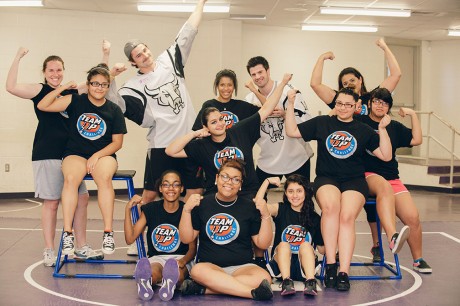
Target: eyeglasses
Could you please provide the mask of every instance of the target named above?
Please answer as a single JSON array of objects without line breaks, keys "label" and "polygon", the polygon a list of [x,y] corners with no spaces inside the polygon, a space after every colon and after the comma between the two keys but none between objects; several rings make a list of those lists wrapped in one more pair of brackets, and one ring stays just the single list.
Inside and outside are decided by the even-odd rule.
[{"label": "eyeglasses", "polygon": [[178,189],[183,185],[180,183],[176,182],[172,184],[168,183],[163,183],[162,182],[161,187],[165,189],[170,189],[168,188],[173,187],[174,189]]},{"label": "eyeglasses", "polygon": [[232,178],[225,174],[219,174],[219,177],[225,182],[229,182],[231,179],[232,184],[240,184],[242,181],[243,180],[238,177],[232,177]]},{"label": "eyeglasses", "polygon": [[372,100],[372,102],[373,104],[382,106],[389,107],[389,103],[380,99],[376,99],[376,98]]},{"label": "eyeglasses", "polygon": [[95,81],[93,82],[89,82],[90,85],[94,87],[109,88],[110,84],[111,83],[100,83]]},{"label": "eyeglasses", "polygon": [[355,103],[352,104],[346,103],[337,102],[336,105],[337,108],[341,108],[344,107],[348,109],[353,107],[354,105],[355,107]]}]

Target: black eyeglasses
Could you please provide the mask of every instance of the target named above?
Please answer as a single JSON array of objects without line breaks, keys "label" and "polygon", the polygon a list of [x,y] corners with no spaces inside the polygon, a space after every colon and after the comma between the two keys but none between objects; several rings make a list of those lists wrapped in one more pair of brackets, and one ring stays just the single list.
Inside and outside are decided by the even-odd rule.
[{"label": "black eyeglasses", "polygon": [[373,104],[387,107],[389,106],[389,103],[380,99],[378,99],[374,98],[372,101]]},{"label": "black eyeglasses", "polygon": [[219,174],[219,177],[225,182],[229,182],[231,179],[232,184],[240,184],[242,181],[243,180],[238,177],[232,177],[232,178],[229,176],[225,174]]},{"label": "black eyeglasses", "polygon": [[110,84],[111,83],[100,83],[96,81],[92,82],[89,82],[90,85],[94,87],[96,87],[109,88]]},{"label": "black eyeglasses", "polygon": [[355,104],[344,103],[338,102],[337,101],[336,106],[337,108],[341,108],[343,107],[348,108],[352,108]]},{"label": "black eyeglasses", "polygon": [[176,182],[172,184],[168,183],[163,183],[161,184],[162,188],[167,189],[171,187],[175,189],[179,189],[182,185],[181,183]]}]

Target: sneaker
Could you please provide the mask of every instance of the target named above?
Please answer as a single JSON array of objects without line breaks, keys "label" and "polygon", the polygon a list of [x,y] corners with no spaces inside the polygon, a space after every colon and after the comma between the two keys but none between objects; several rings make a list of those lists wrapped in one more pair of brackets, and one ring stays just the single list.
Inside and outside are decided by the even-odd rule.
[{"label": "sneaker", "polygon": [[293,280],[289,279],[291,278],[285,278],[280,285],[282,289],[281,291],[281,295],[283,296],[288,295],[292,295],[296,293]]},{"label": "sneaker", "polygon": [[87,243],[83,247],[75,249],[74,255],[74,259],[81,260],[100,260],[104,259],[104,254],[101,252],[93,250]]},{"label": "sneaker", "polygon": [[159,290],[160,299],[164,301],[168,301],[172,299],[174,295],[174,291],[177,283],[179,279],[179,267],[177,261],[173,258],[169,258],[165,263],[162,274],[163,278],[161,287]]},{"label": "sneaker", "polygon": [[62,254],[65,255],[69,255],[73,254],[75,249],[74,242],[74,236],[72,232],[64,232],[62,239],[62,245],[63,243],[62,250]]},{"label": "sneaker", "polygon": [[413,270],[417,271],[417,272],[425,274],[429,274],[432,273],[432,269],[423,258],[421,259],[413,262]]},{"label": "sneaker", "polygon": [[305,285],[303,293],[305,294],[303,295],[311,295],[316,296],[317,294],[317,284],[316,279],[312,278],[314,279],[309,279],[305,281]]},{"label": "sneaker", "polygon": [[185,296],[188,295],[204,295],[205,293],[206,288],[203,286],[190,279],[187,279],[182,282],[181,288],[180,286],[181,295]]},{"label": "sneaker", "polygon": [[153,291],[151,281],[151,277],[152,275],[150,263],[147,257],[139,259],[136,265],[134,276],[137,285],[138,297],[143,300],[151,300],[153,296]]},{"label": "sneaker", "polygon": [[254,300],[269,300],[273,298],[273,292],[270,283],[265,279],[264,279],[257,288],[251,290],[251,293]]},{"label": "sneaker", "polygon": [[395,233],[392,237],[390,244],[390,250],[391,250],[393,254],[398,254],[401,249],[404,243],[408,238],[410,234],[410,229],[407,225],[403,227],[399,233]]},{"label": "sneaker", "polygon": [[337,268],[336,262],[332,264],[326,264],[326,268],[324,280],[324,285],[325,283],[326,288],[336,288]]},{"label": "sneaker", "polygon": [[340,291],[349,291],[350,287],[349,278],[347,273],[343,272],[339,272],[337,276],[337,290]]},{"label": "sneaker", "polygon": [[130,244],[127,250],[127,255],[132,256],[138,256],[138,254],[137,243],[135,242],[131,244]]},{"label": "sneaker", "polygon": [[44,266],[48,267],[52,267],[55,266],[56,260],[57,259],[54,253],[54,250],[50,248],[45,248],[43,254],[43,258],[44,256],[43,262]]},{"label": "sneaker", "polygon": [[372,261],[374,262],[372,263],[379,263],[381,260],[380,252],[380,248],[379,246],[376,246],[372,247],[370,251],[373,257]]},{"label": "sneaker", "polygon": [[109,232],[104,232],[103,237],[102,248],[102,252],[105,254],[113,254],[115,250],[115,244],[113,236],[113,231]]}]

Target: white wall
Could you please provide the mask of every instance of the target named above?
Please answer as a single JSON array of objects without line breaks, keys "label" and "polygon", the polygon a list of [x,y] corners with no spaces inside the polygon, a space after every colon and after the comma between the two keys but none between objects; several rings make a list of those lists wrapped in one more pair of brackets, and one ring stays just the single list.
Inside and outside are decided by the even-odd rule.
[{"label": "white wall", "polygon": [[[0,40],[2,44],[0,51],[0,108],[2,112],[0,123],[0,193],[33,191],[33,177],[30,159],[33,137],[37,121],[30,101],[19,99],[7,93],[4,87],[7,72],[19,46],[29,47],[30,52],[20,63],[19,82],[38,82],[42,80],[41,65],[45,57],[51,54],[61,55],[66,65],[66,81],[73,80],[82,81],[85,77],[85,71],[98,62],[101,56],[101,42],[104,37],[112,42],[111,62],[127,62],[122,50],[126,40],[136,37],[144,40],[154,54],[158,54],[169,46],[185,20],[134,15],[108,14],[90,12],[25,9],[1,9],[0,14]],[[240,85],[238,97],[243,99],[247,92],[243,84],[249,77],[244,66],[251,56],[264,55],[271,63],[271,74],[274,79],[280,79],[284,72],[294,72],[293,84],[300,89],[305,96],[312,114],[325,113],[329,110],[314,94],[309,85],[311,71],[319,55],[330,50],[334,51],[336,59],[325,64],[324,83],[336,89],[338,71],[347,66],[355,66],[365,75],[368,89],[372,89],[384,79],[384,59],[381,51],[374,43],[378,36],[369,35],[302,32],[297,29],[244,25],[239,21],[222,20],[203,22],[185,70],[187,83],[196,109],[206,100],[213,96],[212,85],[216,72],[224,67],[237,71]],[[441,108],[452,121],[459,112],[459,94],[453,90],[459,86],[460,64],[456,57],[460,42],[423,43],[422,72],[430,71],[429,75],[423,74],[422,84],[430,87],[423,90],[430,98],[423,96],[424,110]],[[141,188],[142,184],[146,145],[145,130],[128,121],[128,133],[125,137],[124,148],[118,153],[120,169],[136,169],[138,174],[135,178],[135,186]],[[131,68],[118,79],[118,85],[136,72]],[[4,172],[5,162],[12,166],[9,173]]]}]

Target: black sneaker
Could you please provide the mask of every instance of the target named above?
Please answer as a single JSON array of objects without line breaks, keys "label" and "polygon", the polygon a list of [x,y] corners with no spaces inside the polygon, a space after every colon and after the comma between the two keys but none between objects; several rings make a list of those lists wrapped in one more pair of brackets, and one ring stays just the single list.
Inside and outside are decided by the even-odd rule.
[{"label": "black sneaker", "polygon": [[432,273],[432,268],[428,265],[426,261],[422,259],[418,260],[413,263],[413,270],[423,274],[428,274]]},{"label": "black sneaker", "polygon": [[328,288],[336,288],[337,268],[336,262],[332,264],[326,264],[326,270],[324,279],[324,283],[327,289]]},{"label": "black sneaker", "polygon": [[379,246],[376,246],[372,247],[370,251],[373,257],[373,263],[379,263],[381,260],[380,252],[380,248]]},{"label": "black sneaker", "polygon": [[265,279],[264,279],[257,288],[251,290],[251,293],[254,300],[269,300],[273,298],[273,291],[272,291],[270,283]]},{"label": "black sneaker", "polygon": [[316,279],[312,278],[314,279],[309,279],[305,281],[305,285],[304,292],[303,290],[304,295],[311,295],[316,296],[317,294],[317,284]]},{"label": "black sneaker", "polygon": [[292,295],[296,293],[296,291],[294,287],[294,282],[289,278],[285,278],[280,285],[282,289],[280,294],[283,296],[288,295]]},{"label": "black sneaker", "polygon": [[206,288],[203,286],[190,279],[187,279],[182,282],[181,288],[180,286],[181,295],[185,296],[188,295],[204,295],[205,293]]},{"label": "black sneaker", "polygon": [[349,278],[347,273],[343,272],[339,272],[337,276],[337,290],[340,291],[349,291],[350,287]]},{"label": "black sneaker", "polygon": [[393,254],[398,254],[404,244],[404,243],[408,238],[410,234],[410,229],[407,225],[403,227],[399,233],[395,233],[392,237],[389,247]]}]

